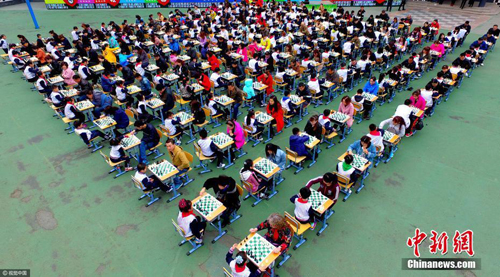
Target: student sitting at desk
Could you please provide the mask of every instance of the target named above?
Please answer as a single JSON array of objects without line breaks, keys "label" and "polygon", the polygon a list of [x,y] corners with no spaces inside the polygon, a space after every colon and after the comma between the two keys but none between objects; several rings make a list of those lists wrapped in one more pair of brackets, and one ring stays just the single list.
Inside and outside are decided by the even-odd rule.
[{"label": "student sitting at desk", "polygon": [[[414,91],[411,96],[410,99],[412,101],[411,105],[415,107],[420,109],[420,110],[424,111],[426,106],[426,102],[424,98],[421,96],[421,92],[419,88],[418,90]],[[425,117],[424,116],[424,114],[422,112],[421,118]]]},{"label": "student sitting at desk", "polygon": [[312,99],[312,96],[310,91],[306,86],[303,82],[299,83],[296,93],[297,96],[301,97],[305,101],[304,105],[306,105],[310,103]]},{"label": "student sitting at desk", "polygon": [[276,247],[272,252],[276,254],[286,251],[291,242],[292,237],[290,228],[284,217],[281,215],[276,213],[272,213],[265,221],[260,224],[255,228],[249,229],[250,233],[254,233],[267,228],[267,232],[264,236],[264,238]]},{"label": "student sitting at desk", "polygon": [[[350,182],[355,184],[359,175],[359,173],[355,171],[357,170],[352,166],[353,159],[354,159],[352,155],[348,154],[344,157],[344,161],[337,163],[336,167],[336,171],[341,175],[347,177],[350,181]],[[351,191],[353,190],[349,189],[349,193],[353,192]]]},{"label": "student sitting at desk", "polygon": [[267,199],[268,195],[265,192],[270,185],[271,184],[267,181],[263,179],[258,177],[255,171],[254,172],[253,161],[250,159],[246,159],[243,165],[243,166],[240,171],[240,176],[241,180],[246,182],[252,186],[252,191],[250,192],[254,193],[258,191],[263,188],[266,188],[259,195],[260,198]]},{"label": "student sitting at desk", "polygon": [[214,69],[213,72],[210,77],[210,82],[211,80],[214,84],[214,88],[227,87],[227,84],[221,76],[220,73],[220,67],[219,69],[218,67]]},{"label": "student sitting at desk", "polygon": [[300,129],[295,127],[292,131],[292,135],[289,139],[290,149],[291,150],[297,153],[298,156],[305,156],[307,161],[312,159],[312,155],[311,154],[307,149],[305,145],[305,143],[310,139],[306,136],[300,136]]},{"label": "student sitting at desk", "polygon": [[239,251],[234,259],[232,257],[235,250],[238,244],[234,244],[229,250],[226,256],[226,261],[231,269],[231,273],[233,277],[256,277],[261,276],[262,272],[265,272],[266,268],[258,269],[252,263],[248,263],[248,257],[244,251]]},{"label": "student sitting at desk", "polygon": [[325,134],[330,134],[334,129],[333,123],[332,122],[329,117],[331,113],[331,110],[329,109],[325,109],[322,115],[318,117],[318,121],[321,126],[326,130]]},{"label": "student sitting at desk", "polygon": [[199,244],[203,243],[203,238],[205,230],[207,224],[204,220],[203,222],[200,217],[195,215],[193,211],[192,203],[190,200],[182,199],[179,202],[179,214],[177,220],[178,225],[184,232],[186,238],[193,236],[195,236],[195,243]]},{"label": "student sitting at desk", "polygon": [[247,116],[245,116],[243,123],[252,130],[248,131],[250,134],[254,134],[258,132],[261,132],[261,133],[257,139],[260,140],[262,140],[262,131],[263,132],[265,128],[260,124],[259,125],[255,118],[255,111],[253,110],[249,110]]},{"label": "student sitting at desk", "polygon": [[369,127],[369,133],[365,136],[368,136],[371,140],[372,144],[376,147],[379,147],[378,153],[383,153],[384,149],[383,139],[384,131],[383,129],[378,129],[376,124],[370,124]]},{"label": "student sitting at desk", "polygon": [[397,135],[400,137],[404,137],[406,130],[405,122],[403,118],[399,116],[394,116],[394,117],[387,119],[383,121],[379,124],[379,129],[384,129]]},{"label": "student sitting at desk", "polygon": [[125,167],[125,171],[130,171],[134,169],[130,166],[130,157],[126,155],[122,145],[120,143],[121,139],[119,138],[114,138],[110,140],[110,144],[111,148],[109,157],[111,161],[111,162],[116,163],[123,161],[124,161]]},{"label": "student sitting at desk", "polygon": [[201,149],[203,156],[210,158],[216,158],[217,168],[222,168],[226,165],[223,162],[224,158],[223,154],[220,150],[213,142],[211,139],[207,137],[207,130],[203,129],[199,131],[200,140],[197,142]]},{"label": "student sitting at desk", "polygon": [[147,167],[145,163],[139,163],[137,166],[137,171],[134,176],[135,179],[141,183],[144,187],[146,191],[152,190],[158,188],[167,193],[171,191],[172,189],[170,186],[166,185],[162,182],[155,176],[149,176],[149,177],[146,175]]},{"label": "student sitting at desk", "polygon": [[104,111],[105,115],[112,116],[114,120],[115,120],[117,124],[114,127],[113,131],[115,135],[115,137],[119,137],[123,135],[118,131],[121,130],[126,130],[130,124],[130,122],[129,118],[123,109],[120,108],[115,106],[109,106],[104,109]]},{"label": "student sitting at desk", "polygon": [[[281,132],[284,126],[284,122],[283,111],[282,107],[277,98],[275,95],[271,95],[268,102],[266,109],[267,114],[271,115],[274,118],[271,125],[276,124],[276,132]],[[274,135],[274,127],[273,129],[270,125],[271,131],[271,137],[275,136]]]},{"label": "student sitting at desk", "polygon": [[139,93],[145,96],[145,99],[151,99],[154,95],[152,92],[151,84],[149,80],[146,78],[137,73],[135,75],[136,80],[139,82],[141,92]]},{"label": "student sitting at desk", "polygon": [[103,91],[107,93],[111,93],[113,91],[113,87],[116,83],[117,82],[110,79],[111,75],[110,72],[106,71],[104,71],[101,77],[101,84]]},{"label": "student sitting at desk", "polygon": [[116,83],[116,88],[115,90],[117,99],[121,102],[124,103],[126,103],[127,108],[132,106],[134,104],[134,100],[133,97],[128,94],[128,90],[124,85],[124,81],[120,80],[119,79]]},{"label": "student sitting at desk", "polygon": [[375,146],[371,143],[371,138],[367,136],[363,136],[360,140],[356,141],[349,146],[347,150],[348,153],[352,155],[352,154],[356,154],[361,156],[365,158],[369,161],[373,163],[374,158],[376,157],[377,153]]},{"label": "student sitting at desk", "polygon": [[85,144],[89,147],[91,147],[90,141],[97,137],[100,137],[106,140],[108,140],[110,137],[102,132],[98,130],[94,130],[90,131],[90,130],[86,128],[85,124],[83,124],[83,121],[77,120],[73,125],[75,128],[75,134],[79,135],[82,139]]},{"label": "student sitting at desk", "polygon": [[224,118],[227,118],[229,113],[227,110],[227,109],[222,108],[216,101],[215,103],[214,97],[212,92],[211,91],[208,95],[207,99],[207,103],[206,103],[211,113],[211,117],[222,114],[223,119]]},{"label": "student sitting at desk", "polygon": [[322,131],[323,127],[322,126],[319,122],[319,117],[318,115],[314,115],[310,117],[305,127],[304,131],[309,135],[315,137],[319,140],[323,139],[322,138]]},{"label": "student sitting at desk", "polygon": [[231,177],[224,175],[219,175],[218,177],[210,178],[206,180],[199,194],[200,196],[204,194],[208,189],[213,189],[216,199],[223,203],[223,205],[227,208],[225,212],[221,215],[222,220],[222,227],[227,226],[230,222],[229,217],[230,219],[231,214],[239,209],[241,205],[239,194],[236,184],[236,181]]},{"label": "student sitting at desk", "polygon": [[290,199],[291,202],[294,203],[295,207],[294,211],[295,217],[301,224],[305,224],[310,223],[311,225],[310,229],[313,230],[315,229],[316,225],[314,210],[312,208],[312,203],[308,201],[309,196],[310,198],[311,193],[310,189],[306,187],[300,188],[299,194],[294,195]]},{"label": "student sitting at desk", "polygon": [[332,206],[336,203],[339,195],[340,189],[340,187],[337,180],[337,176],[330,172],[326,172],[323,176],[319,176],[308,181],[305,187],[309,189],[314,185],[319,183],[319,187],[317,191],[321,193],[333,201],[333,205]]},{"label": "student sitting at desk", "polygon": [[168,134],[171,136],[175,136],[183,132],[183,129],[180,124],[181,123],[180,118],[174,118],[174,114],[170,111],[169,110],[166,114],[165,125],[168,131]]}]

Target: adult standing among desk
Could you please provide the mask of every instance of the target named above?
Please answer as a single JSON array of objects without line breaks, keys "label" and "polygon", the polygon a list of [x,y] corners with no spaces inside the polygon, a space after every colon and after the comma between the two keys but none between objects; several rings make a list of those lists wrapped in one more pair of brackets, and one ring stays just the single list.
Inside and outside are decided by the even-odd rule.
[{"label": "adult standing among desk", "polygon": [[206,180],[200,192],[200,196],[204,194],[207,189],[213,189],[215,194],[216,199],[223,203],[227,210],[223,212],[221,216],[222,220],[222,227],[224,227],[230,223],[229,219],[232,213],[240,208],[241,205],[239,197],[239,192],[234,179],[228,176],[224,175],[219,175],[218,177],[210,178]]},{"label": "adult standing among desk", "polygon": [[405,10],[406,0],[401,0],[401,2],[398,8],[398,11],[400,11],[402,7],[402,11],[403,10]]},{"label": "adult standing among desk", "polygon": [[147,164],[147,160],[146,149],[150,149],[154,147],[159,143],[160,139],[159,135],[156,129],[153,125],[142,120],[137,120],[134,124],[135,130],[131,132],[131,136],[132,135],[140,131],[144,132],[143,133],[143,137],[139,146],[139,162]]},{"label": "adult standing among desk", "polygon": [[465,6],[467,2],[467,0],[462,0],[460,8],[463,9]]},{"label": "adult standing among desk", "polygon": [[173,179],[174,185],[178,188],[182,185],[182,181],[179,176],[187,172],[190,168],[190,163],[186,155],[186,154],[182,148],[176,145],[174,139],[168,139],[166,142],[166,147],[172,163],[179,171]]},{"label": "adult standing among desk", "polygon": [[392,10],[393,0],[388,0],[387,3],[387,9],[385,10],[392,12]]}]

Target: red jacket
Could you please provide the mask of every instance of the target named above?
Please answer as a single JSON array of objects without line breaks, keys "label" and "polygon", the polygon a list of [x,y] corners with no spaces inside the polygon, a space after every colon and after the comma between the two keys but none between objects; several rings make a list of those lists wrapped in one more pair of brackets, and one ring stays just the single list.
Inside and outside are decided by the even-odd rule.
[{"label": "red jacket", "polygon": [[205,91],[210,91],[211,87],[211,83],[209,78],[206,74],[202,74],[202,79],[201,84],[204,88]]},{"label": "red jacket", "polygon": [[276,121],[277,128],[277,132],[279,132],[283,129],[284,125],[283,110],[281,105],[278,101],[277,106],[277,111],[273,110],[271,111],[269,103],[266,108],[267,113],[271,115]]},{"label": "red jacket", "polygon": [[220,65],[218,60],[216,56],[214,55],[213,55],[208,58],[208,61],[211,66],[211,70],[213,71],[216,69],[214,68],[219,68]]},{"label": "red jacket", "polygon": [[267,79],[263,73],[262,75],[258,76],[257,81],[268,86],[266,89],[266,94],[269,95],[274,92],[273,85],[273,80],[272,75],[269,74]]}]

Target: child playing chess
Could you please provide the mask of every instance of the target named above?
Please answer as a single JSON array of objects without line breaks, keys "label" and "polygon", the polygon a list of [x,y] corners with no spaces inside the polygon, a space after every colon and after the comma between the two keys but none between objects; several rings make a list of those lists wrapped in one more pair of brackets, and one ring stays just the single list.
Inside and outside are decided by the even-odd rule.
[{"label": "child playing chess", "polygon": [[323,176],[319,176],[308,181],[308,182],[305,187],[309,189],[314,185],[318,183],[320,184],[318,191],[319,192],[330,199],[334,202],[334,205],[336,203],[339,195],[340,189],[336,175],[330,172],[326,172]]},{"label": "child playing chess", "polygon": [[378,129],[376,124],[370,124],[369,127],[369,134],[366,135],[371,138],[371,140],[372,144],[376,147],[379,147],[379,153],[383,153],[384,149],[383,139],[384,131],[383,129]]},{"label": "child playing chess", "polygon": [[[354,159],[352,155],[349,154],[344,157],[344,161],[339,162],[336,166],[337,173],[349,179],[351,183],[356,183],[357,177],[358,179],[358,174],[355,169],[352,165],[352,163]],[[352,193],[351,189],[349,189],[349,193]]]},{"label": "child playing chess", "polygon": [[296,107],[293,103],[290,98],[290,92],[291,91],[287,90],[284,92],[284,96],[281,100],[281,104],[284,110],[286,111],[287,115],[295,115],[297,114]]},{"label": "child playing chess", "polygon": [[147,168],[146,164],[140,162],[137,166],[137,170],[134,176],[134,178],[144,186],[144,191],[147,191],[159,188],[163,191],[167,193],[171,191],[173,189],[168,185],[166,185],[154,175],[148,176],[146,174]]},{"label": "child playing chess", "polygon": [[292,131],[292,135],[289,139],[290,149],[298,154],[298,156],[306,156],[306,160],[311,160],[312,156],[307,149],[305,145],[305,143],[307,143],[309,139],[307,136],[300,136],[300,129],[295,127]]},{"label": "child playing chess", "polygon": [[261,140],[262,140],[262,133],[264,131],[264,127],[256,121],[255,117],[255,111],[253,110],[249,110],[247,115],[244,119],[244,122],[247,127],[251,129],[252,130],[248,132],[250,133],[253,134],[260,132],[261,134],[260,134],[258,139]]},{"label": "child playing chess", "polygon": [[199,131],[200,140],[197,142],[201,149],[202,154],[206,157],[211,158],[215,157],[217,162],[217,168],[222,168],[226,166],[223,162],[224,157],[222,152],[220,150],[211,139],[207,137],[207,132],[204,128]]},{"label": "child playing chess", "polygon": [[320,125],[324,127],[322,128],[325,128],[327,134],[331,133],[334,129],[333,123],[331,121],[329,117],[331,113],[331,110],[329,109],[325,109],[322,116],[320,116],[318,120]]},{"label": "child playing chess", "polygon": [[77,119],[82,122],[85,122],[85,116],[81,111],[77,110],[75,106],[74,101],[72,98],[65,98],[63,102],[64,103],[65,103],[64,111],[64,115],[69,119],[74,120],[72,119]]},{"label": "child playing chess", "polygon": [[124,85],[124,81],[120,80],[119,79],[116,83],[116,87],[117,86],[115,90],[117,99],[121,102],[124,103],[126,103],[127,108],[131,107],[132,106],[134,102],[134,98],[128,94],[128,90]]},{"label": "child playing chess", "polygon": [[205,230],[206,226],[206,222],[202,221],[200,217],[195,215],[193,211],[192,203],[190,200],[182,199],[179,202],[179,212],[177,220],[178,225],[184,232],[186,238],[190,237],[195,236],[195,243],[199,244],[203,243],[203,237]]},{"label": "child playing chess", "polygon": [[215,102],[213,93],[210,92],[208,95],[207,105],[211,113],[212,118],[213,116],[222,115],[222,117],[227,117],[227,116],[229,113],[226,109],[222,108]]},{"label": "child playing chess", "polygon": [[130,165],[130,157],[126,155],[122,145],[120,144],[121,140],[122,139],[116,138],[112,139],[111,138],[110,144],[111,148],[109,157],[110,157],[111,162],[116,163],[123,161],[125,161],[125,171],[130,171],[133,169]]},{"label": "child playing chess", "polygon": [[280,170],[279,173],[281,173],[284,169],[285,171],[286,163],[286,155],[285,151],[281,150],[277,145],[270,143],[268,143],[265,148],[266,154],[266,158],[273,162],[274,163],[279,166]]},{"label": "child playing chess", "polygon": [[170,111],[166,112],[165,126],[167,129],[169,135],[171,136],[175,136],[183,132],[183,130],[181,126],[180,127],[181,119],[178,117],[174,118],[174,114]]},{"label": "child playing chess", "polygon": [[260,230],[267,229],[267,233],[263,237],[277,248],[273,249],[273,253],[280,253],[286,251],[290,244],[292,239],[290,227],[283,216],[276,213],[272,213],[267,219],[256,227],[249,230],[251,233],[255,233]]},{"label": "child playing chess", "polygon": [[238,244],[234,244],[229,250],[226,256],[226,261],[231,269],[231,273],[233,277],[255,277],[260,276],[262,272],[266,270],[264,267],[262,270],[257,269],[256,266],[251,263],[247,263],[248,261],[248,257],[244,251],[239,251],[233,259],[233,254],[236,249],[237,245]]},{"label": "child playing chess", "polygon": [[88,147],[92,147],[90,141],[96,137],[100,137],[108,141],[109,137],[99,130],[94,130],[90,131],[90,130],[86,128],[82,121],[78,120],[74,122],[75,133],[81,137],[81,138]]},{"label": "child playing chess", "polygon": [[[269,187],[269,182],[261,178],[259,178],[254,170],[254,165],[252,160],[250,159],[246,159],[243,166],[240,172],[240,178],[252,186],[252,193],[254,193],[260,190],[265,187],[265,188]],[[267,198],[267,195],[265,194],[265,190],[260,193],[259,197],[265,199]]]},{"label": "child playing chess", "polygon": [[358,140],[353,143],[348,147],[347,152],[352,155],[352,154],[356,154],[366,159],[372,163],[377,154],[376,148],[375,147],[371,141],[371,138],[367,136],[363,136],[360,140]]},{"label": "child playing chess", "polygon": [[315,216],[314,211],[312,208],[312,203],[308,201],[309,196],[310,198],[311,193],[310,189],[306,187],[300,188],[299,194],[292,196],[290,199],[291,202],[294,203],[295,207],[294,214],[295,212],[295,217],[300,223],[305,224],[310,223],[311,225],[310,229],[314,230],[316,226]]}]

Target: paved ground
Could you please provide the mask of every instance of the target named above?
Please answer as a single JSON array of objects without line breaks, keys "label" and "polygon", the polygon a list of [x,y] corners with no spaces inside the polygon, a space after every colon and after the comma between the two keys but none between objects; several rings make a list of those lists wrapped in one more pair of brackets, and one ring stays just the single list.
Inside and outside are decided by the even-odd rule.
[{"label": "paved ground", "polygon": [[[177,214],[176,203],[159,202],[148,208],[138,201],[139,191],[132,186],[128,174],[115,180],[106,173],[108,169],[98,154],[90,154],[76,135],[65,135],[61,121],[51,118],[51,112],[20,78],[20,74],[11,74],[7,66],[0,66],[0,86],[4,101],[0,101],[0,115],[2,119],[0,154],[0,174],[3,178],[2,197],[0,202],[2,229],[0,268],[30,268],[34,276],[61,276],[90,275],[119,276],[221,276],[225,253],[231,245],[247,235],[249,230],[272,212],[294,211],[288,200],[308,179],[332,170],[336,160],[349,144],[367,132],[369,123],[378,122],[392,115],[397,105],[409,96],[408,91],[398,94],[393,103],[378,107],[372,120],[354,126],[354,130],[347,140],[320,155],[318,164],[296,175],[288,171],[276,197],[253,208],[245,201],[240,211],[244,217],[227,228],[229,233],[216,244],[207,244],[190,257],[186,257],[187,246],[177,247],[179,239],[170,222]],[[311,233],[306,235],[310,240],[297,251],[292,251],[293,257],[278,273],[282,276],[330,276],[335,275],[378,276],[495,276],[499,273],[497,237],[500,227],[498,216],[499,179],[496,173],[500,119],[498,93],[500,56],[497,49],[489,55],[484,67],[477,69],[451,97],[449,101],[439,106],[434,117],[427,119],[425,128],[414,137],[405,140],[392,161],[373,170],[362,193],[336,205],[329,229],[320,238]],[[401,271],[401,259],[411,257],[413,251],[405,245],[407,237],[412,235],[417,226],[428,233],[433,229],[437,231],[473,230],[475,257],[482,259],[482,271]],[[126,18],[132,19],[135,14],[148,15],[153,10],[79,11],[36,11],[42,30],[33,30],[26,10],[0,9],[3,32],[13,39],[19,32],[32,39],[36,33],[46,34],[50,30],[68,33],[71,27],[85,21],[93,24]],[[193,175],[197,180],[183,190],[184,197],[193,199],[205,179],[221,172],[217,171],[201,177]],[[264,155],[263,145],[255,148],[246,147],[248,159]],[[285,148],[291,129],[287,130],[273,141]],[[415,88],[422,87],[436,72],[431,72],[411,85]],[[241,158],[233,168],[223,172],[235,178],[242,162]],[[450,63],[460,52],[455,52],[443,63]],[[339,103],[338,99],[328,106],[335,109]],[[428,251],[423,249],[423,257],[431,257]],[[215,235],[211,230],[207,235],[208,240]],[[468,44],[476,34],[471,34]],[[450,253],[445,257],[456,257]]]}]

